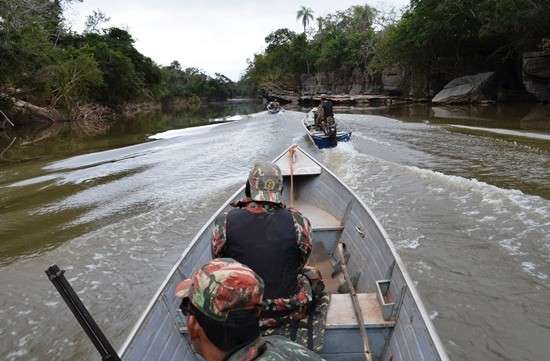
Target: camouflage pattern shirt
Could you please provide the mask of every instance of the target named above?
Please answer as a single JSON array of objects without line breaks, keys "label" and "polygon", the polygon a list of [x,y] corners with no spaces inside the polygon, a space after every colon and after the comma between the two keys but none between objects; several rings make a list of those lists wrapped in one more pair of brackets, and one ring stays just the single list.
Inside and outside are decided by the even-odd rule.
[{"label": "camouflage pattern shirt", "polygon": [[[264,310],[280,311],[287,310],[295,310],[290,315],[277,319],[261,319],[260,324],[263,327],[275,327],[281,324],[289,318],[298,320],[304,317],[307,308],[307,304],[311,302],[312,298],[312,293],[310,284],[305,276],[299,275],[297,280],[298,290],[292,298],[264,299]],[[301,268],[303,269],[307,263],[312,250],[311,226],[310,221],[297,210],[292,208],[288,208],[292,216],[296,234],[297,243],[301,256]],[[227,216],[222,219],[217,219],[214,226],[211,248],[213,258],[218,258],[223,257],[223,252],[226,242]],[[245,197],[244,199],[232,205],[243,208],[252,213],[259,213],[270,212],[285,206],[268,202],[255,202]]]},{"label": "camouflage pattern shirt", "polygon": [[267,337],[260,337],[255,341],[232,354],[227,357],[225,361],[250,361],[254,360],[259,361],[284,361],[288,360],[305,361],[322,361],[323,359],[317,354],[300,345],[280,336],[269,336]]}]

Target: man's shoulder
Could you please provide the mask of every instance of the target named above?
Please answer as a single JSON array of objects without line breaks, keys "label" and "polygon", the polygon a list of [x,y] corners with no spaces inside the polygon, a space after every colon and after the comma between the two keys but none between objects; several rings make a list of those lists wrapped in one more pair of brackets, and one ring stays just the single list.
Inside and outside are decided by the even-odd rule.
[{"label": "man's shoulder", "polygon": [[300,224],[305,224],[307,221],[309,224],[309,219],[303,214],[298,210],[294,208],[288,207],[290,208],[287,208],[296,222],[297,222]]},{"label": "man's shoulder", "polygon": [[319,355],[303,346],[291,341],[285,337],[279,336],[269,336],[263,338],[268,346],[266,352],[261,355],[257,360],[263,360],[267,361],[274,360],[287,360],[310,361],[318,361],[323,360]]}]

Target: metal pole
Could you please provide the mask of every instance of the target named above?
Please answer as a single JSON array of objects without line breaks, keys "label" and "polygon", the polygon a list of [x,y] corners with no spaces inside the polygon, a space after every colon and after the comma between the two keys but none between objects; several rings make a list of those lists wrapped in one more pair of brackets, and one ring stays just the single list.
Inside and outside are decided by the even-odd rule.
[{"label": "metal pole", "polygon": [[121,360],[112,346],[71,286],[64,276],[65,271],[60,269],[56,264],[44,271],[61,296],[101,356],[103,361],[121,361]]},{"label": "metal pole", "polygon": [[355,288],[352,282],[348,271],[344,254],[343,250],[343,246],[341,242],[338,242],[336,249],[336,253],[339,259],[341,264],[341,268],[344,275],[345,280],[349,288],[355,315],[358,323],[360,333],[363,343],[363,350],[364,356],[366,361],[372,361],[372,355],[370,350],[369,343],[362,312],[357,295]]}]

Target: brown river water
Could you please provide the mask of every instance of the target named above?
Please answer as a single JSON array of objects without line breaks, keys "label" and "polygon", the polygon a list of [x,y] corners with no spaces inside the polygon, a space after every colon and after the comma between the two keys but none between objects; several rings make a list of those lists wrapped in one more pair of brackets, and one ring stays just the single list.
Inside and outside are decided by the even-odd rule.
[{"label": "brown river water", "polygon": [[99,360],[92,347],[43,272],[53,262],[68,270],[66,276],[116,347],[120,346],[152,296],[193,235],[234,190],[242,184],[254,159],[271,160],[291,144],[298,143],[343,179],[377,215],[402,256],[452,360],[529,361],[549,360],[550,348],[550,130],[550,106],[521,104],[517,105],[439,108],[419,104],[366,109],[338,108],[336,118],[354,131],[352,141],[329,150],[317,150],[306,138],[300,123],[305,113],[293,110],[271,116],[261,111],[261,105],[248,102],[213,106],[196,112],[171,115],[147,115],[131,121],[117,121],[109,129],[83,130],[78,125],[0,132],[0,360]]}]

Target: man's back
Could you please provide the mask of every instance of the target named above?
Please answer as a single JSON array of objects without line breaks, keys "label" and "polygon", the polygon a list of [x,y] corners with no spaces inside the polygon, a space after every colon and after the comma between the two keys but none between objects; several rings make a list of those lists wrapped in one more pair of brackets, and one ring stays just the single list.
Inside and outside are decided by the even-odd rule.
[{"label": "man's back", "polygon": [[334,117],[333,109],[333,105],[331,101],[329,100],[325,100],[324,102],[323,100],[322,106],[324,113],[324,117],[326,118],[330,117]]},{"label": "man's back", "polygon": [[246,265],[255,271],[265,282],[264,298],[287,298],[295,294],[297,290],[297,277],[302,268],[300,250],[298,246],[295,226],[292,214],[288,209],[280,207],[270,207],[268,211],[256,213],[250,211],[245,208],[232,209],[227,215],[226,228],[226,244],[222,256],[232,258]]}]

